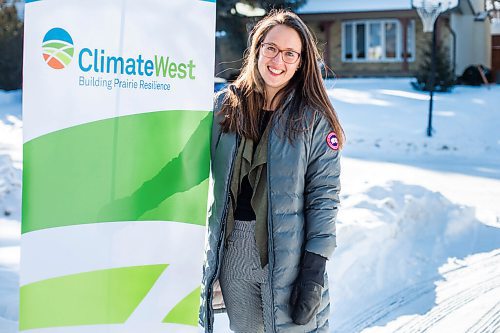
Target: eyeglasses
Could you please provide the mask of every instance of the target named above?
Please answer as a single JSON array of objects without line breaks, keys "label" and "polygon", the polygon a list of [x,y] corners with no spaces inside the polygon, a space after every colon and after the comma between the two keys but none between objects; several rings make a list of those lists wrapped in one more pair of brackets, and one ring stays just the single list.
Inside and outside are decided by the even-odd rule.
[{"label": "eyeglasses", "polygon": [[275,44],[271,43],[262,43],[261,46],[262,51],[262,55],[268,58],[273,58],[280,53],[281,53],[282,60],[286,63],[291,64],[293,64],[297,62],[300,57],[300,53],[297,52],[292,50],[280,50]]}]

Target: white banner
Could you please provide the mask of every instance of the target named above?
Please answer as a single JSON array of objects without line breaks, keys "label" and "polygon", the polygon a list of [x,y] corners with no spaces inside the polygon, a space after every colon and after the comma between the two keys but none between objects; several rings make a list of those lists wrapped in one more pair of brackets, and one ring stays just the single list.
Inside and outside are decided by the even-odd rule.
[{"label": "white banner", "polygon": [[23,98],[24,148],[20,331],[97,333],[102,332],[196,332],[207,204],[215,38],[215,0],[147,0],[141,1],[111,0],[105,1],[44,0],[26,1]]}]

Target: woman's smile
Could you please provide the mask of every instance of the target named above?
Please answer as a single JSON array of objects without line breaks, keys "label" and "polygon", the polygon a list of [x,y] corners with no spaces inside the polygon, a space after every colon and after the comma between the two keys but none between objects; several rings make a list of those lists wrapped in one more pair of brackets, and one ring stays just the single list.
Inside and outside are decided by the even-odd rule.
[{"label": "woman's smile", "polygon": [[276,76],[282,75],[281,74],[285,71],[283,70],[277,69],[270,66],[267,67],[268,69],[271,73],[271,75]]}]

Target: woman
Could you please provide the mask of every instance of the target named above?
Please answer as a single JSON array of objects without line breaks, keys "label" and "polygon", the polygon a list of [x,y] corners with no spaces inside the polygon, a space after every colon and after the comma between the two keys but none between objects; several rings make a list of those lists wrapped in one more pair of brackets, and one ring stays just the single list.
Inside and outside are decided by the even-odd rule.
[{"label": "woman", "polygon": [[231,328],[234,332],[325,332],[328,327],[329,305],[328,286],[325,264],[335,248],[335,223],[339,201],[339,151],[344,141],[343,131],[323,85],[318,64],[320,58],[312,34],[298,16],[289,11],[273,11],[256,25],[250,36],[251,45],[247,51],[243,68],[239,78],[216,98],[211,149],[214,192],[214,201],[209,215],[206,257],[203,273],[200,321],[206,332],[213,332],[215,287],[220,285]]}]

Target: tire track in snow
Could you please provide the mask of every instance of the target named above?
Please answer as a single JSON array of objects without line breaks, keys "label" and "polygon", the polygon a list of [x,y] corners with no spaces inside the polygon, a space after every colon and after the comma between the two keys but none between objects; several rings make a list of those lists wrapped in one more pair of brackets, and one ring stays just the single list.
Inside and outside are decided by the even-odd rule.
[{"label": "tire track in snow", "polygon": [[466,289],[457,290],[454,294],[446,298],[424,315],[411,319],[396,329],[395,332],[425,332],[454,311],[462,307],[480,297],[500,287],[500,276],[497,268],[500,264],[500,252],[494,251],[487,256],[488,257],[473,260],[469,265],[453,268],[441,274],[448,282],[440,287],[440,293],[456,289],[456,285],[470,276],[477,275],[479,271],[482,277],[481,281]]},{"label": "tire track in snow", "polygon": [[405,288],[377,303],[373,306],[350,318],[337,328],[333,332],[353,332],[353,333],[362,331],[365,328],[372,326],[395,310],[433,291],[435,287],[432,283],[435,279],[432,278],[427,280],[417,283],[409,287]]},{"label": "tire track in snow", "polygon": [[[495,265],[499,265],[500,252],[495,251],[488,256],[472,262],[466,266],[462,266],[454,267],[434,276],[402,289],[370,307],[349,318],[332,331],[342,333],[355,333],[360,332],[364,329],[375,325],[381,320],[394,311],[418,299],[423,296],[436,290],[435,282],[446,276],[448,280],[455,275],[462,276],[472,274],[482,269],[490,268]],[[418,319],[426,318],[431,314],[436,318],[442,316],[436,323],[456,308],[450,309],[452,307],[459,308],[476,298],[496,288],[500,287],[500,276],[494,274],[495,270],[493,268],[493,277],[487,280],[483,279],[483,283],[475,287],[474,291],[479,291],[481,294],[475,294],[470,291],[464,296],[461,291],[448,298],[437,306],[440,312],[432,312],[436,307],[422,317],[415,318],[398,327],[395,332],[401,329],[407,329],[412,328]],[[408,332],[423,332],[433,326],[432,322],[429,327],[425,328],[418,326],[415,327],[416,331],[411,330]],[[455,289],[453,285],[445,285],[441,290]],[[427,321],[423,322],[420,321],[416,324],[426,325]],[[488,286],[489,280],[499,280],[493,281],[492,285]],[[442,313],[444,305],[447,307],[443,310],[448,312]]]},{"label": "tire track in snow", "polygon": [[500,331],[500,301],[484,315],[474,324],[470,328],[469,327],[465,333],[494,333]]},{"label": "tire track in snow", "polygon": [[421,333],[425,332],[454,311],[466,305],[476,299],[484,295],[497,288],[500,288],[500,277],[495,277],[484,281],[464,292],[460,292],[445,299],[423,316],[416,317],[410,320],[395,330],[394,332],[409,333],[417,332]]}]

